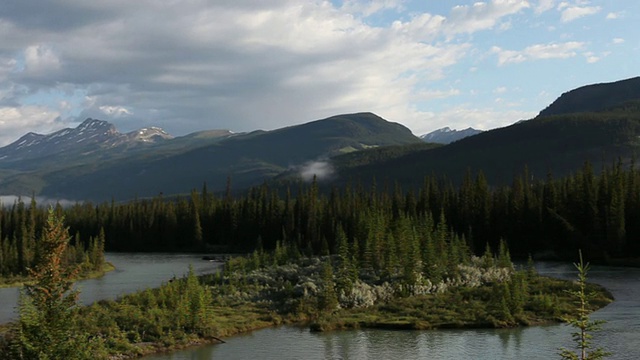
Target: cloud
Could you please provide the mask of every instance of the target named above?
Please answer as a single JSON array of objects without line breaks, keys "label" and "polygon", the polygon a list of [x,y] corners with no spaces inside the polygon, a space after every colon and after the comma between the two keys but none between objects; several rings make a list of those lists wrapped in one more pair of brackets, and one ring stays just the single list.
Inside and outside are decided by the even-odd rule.
[{"label": "cloud", "polygon": [[106,115],[108,115],[114,117],[119,117],[128,115],[132,115],[132,112],[125,108],[126,107],[118,106],[113,106],[101,105],[103,106],[99,106],[99,110],[100,110]]},{"label": "cloud", "polygon": [[402,0],[373,0],[367,1],[349,0],[345,0],[340,9],[345,12],[355,14],[360,14],[365,17],[368,17],[379,12],[387,10],[399,10],[403,8]]},{"label": "cloud", "polygon": [[584,42],[566,42],[564,43],[537,44],[526,47],[524,50],[519,51],[509,50],[505,50],[495,46],[491,50],[491,52],[498,55],[498,65],[504,65],[512,63],[519,63],[532,60],[555,59],[563,59],[573,57],[577,55],[577,51],[584,48]]},{"label": "cloud", "polygon": [[623,17],[624,16],[624,12],[611,12],[607,14],[606,19],[609,20],[615,20]]},{"label": "cloud", "polygon": [[602,8],[599,6],[565,6],[567,7],[562,7],[561,12],[561,18],[562,22],[570,22],[583,17],[595,14],[601,11]]},{"label": "cloud", "polygon": [[26,48],[24,52],[24,59],[25,67],[24,72],[30,75],[38,75],[43,73],[60,69],[61,65],[61,61],[59,57],[55,52],[52,47],[41,44],[39,45],[33,45]]},{"label": "cloud", "polygon": [[535,6],[534,10],[536,14],[541,14],[545,12],[554,8],[555,6],[555,0],[539,0],[537,5]]},{"label": "cloud", "polygon": [[[445,70],[465,57],[470,44],[423,41],[432,27],[437,37],[461,31],[470,32],[488,28],[501,17],[524,7],[527,2],[498,0],[485,5],[453,9],[449,19],[430,15],[418,16],[397,27],[382,28],[368,25],[353,13],[370,14],[403,6],[401,1],[347,2],[340,8],[325,2],[302,2],[295,0],[252,0],[232,2],[213,2],[197,0],[188,2],[124,1],[56,4],[25,0],[4,8],[0,24],[3,40],[0,46],[0,78],[5,64],[6,83],[17,85],[21,94],[62,92],[83,94],[87,100],[79,107],[61,106],[57,115],[69,122],[74,118],[95,117],[110,121],[123,131],[150,123],[177,135],[202,129],[229,128],[240,132],[258,128],[271,129],[346,112],[375,111],[393,119],[416,118],[412,103],[417,83],[427,84],[444,77]],[[0,132],[7,134],[8,128],[1,127]]]},{"label": "cloud", "polygon": [[7,106],[5,107],[0,107],[0,135],[0,144],[7,144],[15,140],[20,136],[25,134],[25,128],[42,133],[48,133],[61,128],[60,114],[44,106],[23,106],[11,107]]},{"label": "cloud", "polygon": [[622,44],[626,41],[622,38],[614,38],[612,41],[613,44]]},{"label": "cloud", "polygon": [[602,52],[598,54],[596,54],[592,52],[585,52],[583,55],[587,61],[587,63],[592,64],[598,62],[603,58],[608,56],[612,53],[610,52]]},{"label": "cloud", "polygon": [[303,164],[298,170],[300,175],[304,181],[311,181],[315,176],[317,180],[324,180],[329,179],[334,175],[335,171],[332,165],[327,161],[314,161]]},{"label": "cloud", "polygon": [[502,86],[493,90],[493,93],[496,94],[501,94],[506,93],[508,89],[506,87]]},{"label": "cloud", "polygon": [[506,16],[515,14],[526,8],[530,7],[529,1],[521,0],[495,0],[488,3],[482,2],[477,2],[472,5],[461,5],[453,8],[447,22],[444,32],[449,36],[461,33],[473,33],[482,30],[492,29],[500,19]]}]

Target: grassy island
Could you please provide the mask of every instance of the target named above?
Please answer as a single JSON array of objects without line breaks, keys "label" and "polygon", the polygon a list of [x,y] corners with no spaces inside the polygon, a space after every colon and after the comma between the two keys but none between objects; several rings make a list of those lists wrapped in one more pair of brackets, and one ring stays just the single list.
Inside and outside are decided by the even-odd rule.
[{"label": "grassy island", "polygon": [[[566,290],[575,290],[576,283],[540,276],[531,268],[516,270],[510,265],[503,267],[498,256],[469,257],[467,264],[457,264],[455,276],[448,274],[437,282],[422,278],[412,286],[407,286],[400,273],[382,275],[362,270],[351,274],[353,281],[339,275],[345,268],[339,256],[303,257],[280,263],[276,256],[256,252],[253,256],[232,258],[221,273],[198,277],[191,270],[185,278],[167,283],[160,287],[125,296],[117,301],[103,301],[74,310],[76,325],[94,341],[96,358],[118,359],[133,358],[152,353],[170,351],[200,344],[215,342],[236,334],[282,324],[307,325],[313,331],[365,328],[401,329],[474,328],[527,326],[560,321],[571,314],[576,305]],[[596,296],[591,300],[592,311],[613,301],[611,295],[600,286],[590,285],[588,290]]]}]

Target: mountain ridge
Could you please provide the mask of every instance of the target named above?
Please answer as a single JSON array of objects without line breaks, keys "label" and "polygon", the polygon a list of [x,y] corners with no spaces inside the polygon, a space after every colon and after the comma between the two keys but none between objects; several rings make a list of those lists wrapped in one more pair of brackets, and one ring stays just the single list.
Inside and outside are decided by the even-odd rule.
[{"label": "mountain ridge", "polygon": [[478,130],[471,127],[461,130],[452,129],[449,127],[445,127],[433,131],[423,135],[419,136],[423,141],[433,143],[444,144],[448,144],[452,142],[457,141],[470,136],[476,135],[483,132],[483,130]]},{"label": "mountain ridge", "polygon": [[631,100],[640,99],[640,76],[611,82],[586,85],[571,90],[564,93],[547,107],[540,112],[538,116],[545,116],[558,115],[581,112],[596,112],[605,110]]},{"label": "mountain ridge", "polygon": [[[372,113],[356,113],[339,115],[302,124],[274,130],[235,134],[224,130],[205,131],[161,141],[155,144],[143,144],[129,148],[125,146],[106,147],[114,141],[103,142],[101,146],[94,146],[81,156],[69,154],[70,151],[47,154],[22,162],[0,161],[0,193],[23,194],[35,193],[54,198],[100,200],[113,198],[124,200],[140,196],[154,196],[160,193],[168,194],[185,193],[206,182],[213,191],[223,190],[228,178],[232,178],[235,188],[243,188],[263,182],[287,170],[315,160],[343,153],[381,146],[412,144],[421,142],[410,130],[399,124],[387,121]],[[64,156],[70,161],[59,161]],[[84,135],[90,136],[94,135],[85,131]]]},{"label": "mountain ridge", "polygon": [[159,127],[144,128],[125,133],[118,132],[113,124],[103,120],[88,118],[75,128],[65,128],[46,135],[29,132],[14,142],[0,148],[0,161],[9,162],[16,162],[62,154],[73,155],[85,154],[106,149],[124,146],[129,147],[144,144],[153,144],[174,138]]}]

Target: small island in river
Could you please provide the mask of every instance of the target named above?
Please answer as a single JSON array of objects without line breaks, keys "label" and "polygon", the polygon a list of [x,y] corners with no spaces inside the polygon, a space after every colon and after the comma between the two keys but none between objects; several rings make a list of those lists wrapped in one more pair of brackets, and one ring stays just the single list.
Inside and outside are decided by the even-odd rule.
[{"label": "small island in river", "polygon": [[[291,248],[280,245],[274,253],[254,252],[251,256],[229,258],[222,272],[198,277],[191,270],[184,279],[167,283],[156,289],[150,289],[126,296],[116,301],[102,301],[77,310],[78,326],[104,342],[104,357],[113,359],[134,358],[147,354],[162,352],[213,342],[244,332],[285,324],[308,326],[311,331],[322,331],[359,328],[379,328],[408,330],[450,328],[485,328],[527,326],[562,321],[574,313],[575,301],[567,291],[576,289],[574,282],[539,276],[532,267],[516,270],[508,258],[508,252],[497,256],[487,253],[481,257],[460,254],[463,259],[451,260],[450,265],[433,267],[442,271],[429,279],[409,268],[395,267],[385,269],[378,264],[370,267],[352,262],[353,257],[341,255],[308,257],[291,254]],[[589,285],[588,291],[594,295],[589,307],[592,311],[612,302],[612,296],[601,286]]]}]

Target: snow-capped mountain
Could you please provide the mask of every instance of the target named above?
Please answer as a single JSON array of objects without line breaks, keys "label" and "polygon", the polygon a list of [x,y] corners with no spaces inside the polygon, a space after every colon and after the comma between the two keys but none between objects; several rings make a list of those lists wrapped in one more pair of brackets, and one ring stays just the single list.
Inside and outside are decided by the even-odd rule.
[{"label": "snow-capped mountain", "polygon": [[148,128],[144,128],[134,131],[127,133],[126,136],[130,141],[140,141],[146,143],[153,143],[165,140],[173,139],[173,136],[169,134],[161,128],[157,127],[150,127]]},{"label": "snow-capped mountain", "polygon": [[423,141],[431,143],[449,144],[449,143],[483,132],[482,130],[474,129],[470,127],[466,129],[462,130],[453,130],[449,127],[445,127],[420,136]]},{"label": "snow-capped mountain", "polygon": [[89,154],[97,150],[114,148],[122,146],[128,147],[155,143],[174,138],[160,128],[154,127],[141,129],[124,134],[117,131],[114,125],[108,122],[89,118],[75,128],[66,128],[47,135],[36,134],[31,132],[26,134],[16,141],[0,149],[0,161],[18,161],[67,153],[78,155],[83,154]]}]

